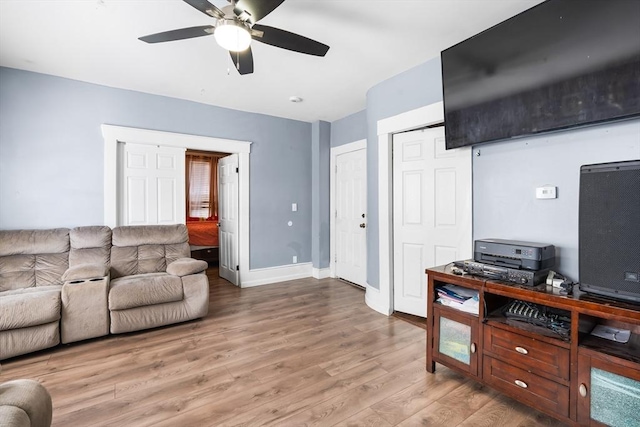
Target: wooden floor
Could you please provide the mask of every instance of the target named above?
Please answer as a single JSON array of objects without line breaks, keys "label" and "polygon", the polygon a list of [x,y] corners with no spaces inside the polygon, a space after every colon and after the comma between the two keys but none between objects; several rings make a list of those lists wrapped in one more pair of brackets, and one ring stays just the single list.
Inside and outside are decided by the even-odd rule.
[{"label": "wooden floor", "polygon": [[217,270],[210,269],[211,299],[209,314],[205,319],[148,331],[107,337],[63,346],[2,362],[1,380],[34,378],[42,382],[53,395],[53,426],[257,426],[266,425],[289,426],[419,426],[558,426],[562,424],[438,365],[436,375],[425,372],[425,330],[395,317],[386,317],[368,308],[364,302],[364,292],[339,281],[307,279],[241,290],[217,278]]}]

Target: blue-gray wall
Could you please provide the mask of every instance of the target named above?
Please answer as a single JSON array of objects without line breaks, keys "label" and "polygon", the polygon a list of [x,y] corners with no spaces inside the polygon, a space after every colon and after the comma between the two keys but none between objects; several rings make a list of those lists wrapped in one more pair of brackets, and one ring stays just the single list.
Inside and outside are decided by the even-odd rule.
[{"label": "blue-gray wall", "polygon": [[[555,244],[558,249],[558,270],[574,280],[578,280],[578,190],[580,165],[622,160],[640,159],[640,119],[604,124],[515,140],[474,146],[474,151],[480,150],[480,157],[473,156],[473,239],[493,237],[526,240]],[[378,153],[377,124],[378,120],[428,105],[442,100],[440,58],[434,59],[370,88],[367,97],[366,121],[367,129],[367,187],[368,232],[367,237],[367,280],[369,285],[379,289],[379,272]],[[558,198],[553,200],[535,200],[535,186],[550,185],[558,187]]]},{"label": "blue-gray wall", "polygon": [[[100,125],[108,124],[247,141],[252,141],[250,160],[250,268],[257,268],[291,264],[293,254],[298,256],[298,262],[311,262],[311,124],[304,122],[232,110],[181,100],[106,87],[45,75],[0,67],[0,229],[68,227],[103,223],[103,180],[104,146]],[[294,200],[299,208],[292,227],[287,226]]]},{"label": "blue-gray wall", "polygon": [[361,140],[367,138],[367,110],[362,110],[362,111],[355,113],[338,120],[331,123],[331,147],[335,147]]},{"label": "blue-gray wall", "polygon": [[368,217],[367,238],[367,283],[371,286],[379,289],[379,240],[378,229],[379,223],[378,200],[378,151],[377,122],[382,119],[431,104],[442,100],[440,61],[438,57],[395,76],[371,88],[367,94],[367,188],[367,213]]},{"label": "blue-gray wall", "polygon": [[[496,237],[554,244],[557,249],[557,262],[554,270],[559,271],[573,280],[578,280],[578,205],[580,165],[623,160],[640,159],[640,119],[569,130],[540,136],[474,146],[473,169],[473,209],[474,239]],[[535,198],[535,188],[546,185],[557,186],[558,199],[540,200]],[[474,156],[479,149],[481,156]]]},{"label": "blue-gray wall", "polygon": [[313,267],[319,269],[328,268],[330,260],[330,231],[329,227],[330,217],[330,151],[331,123],[322,121],[312,123],[312,203],[311,250]]}]

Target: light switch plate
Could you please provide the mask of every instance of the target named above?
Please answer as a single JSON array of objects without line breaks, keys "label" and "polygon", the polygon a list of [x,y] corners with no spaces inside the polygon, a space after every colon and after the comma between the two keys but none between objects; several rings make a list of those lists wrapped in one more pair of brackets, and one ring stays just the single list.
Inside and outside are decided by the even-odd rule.
[{"label": "light switch plate", "polygon": [[292,208],[292,212],[296,212],[297,210],[297,203],[292,203],[291,210]]}]

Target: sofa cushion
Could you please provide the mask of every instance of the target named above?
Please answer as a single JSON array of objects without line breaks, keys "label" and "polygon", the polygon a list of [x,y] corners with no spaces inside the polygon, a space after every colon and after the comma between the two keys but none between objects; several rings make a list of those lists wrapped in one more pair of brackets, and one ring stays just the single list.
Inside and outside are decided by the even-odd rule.
[{"label": "sofa cushion", "polygon": [[112,233],[111,229],[106,226],[84,226],[75,228],[70,231],[70,243],[71,249],[69,255],[69,265],[72,267],[81,264],[98,264],[109,265],[110,261],[110,256]]},{"label": "sofa cushion", "polygon": [[109,310],[124,310],[137,307],[180,301],[184,299],[182,280],[178,277],[163,273],[148,273],[115,279],[110,282],[109,301]]},{"label": "sofa cushion", "polygon": [[69,230],[65,228],[58,229],[38,230],[0,230],[0,256],[5,256],[21,254],[41,254],[64,253],[69,252]]},{"label": "sofa cushion", "polygon": [[23,328],[40,325],[56,321],[60,319],[61,307],[61,286],[47,286],[45,287],[39,287],[18,289],[0,293],[0,300],[0,331]]},{"label": "sofa cushion", "polygon": [[38,286],[58,285],[62,283],[61,276],[68,267],[69,239],[69,229],[52,229],[50,230],[0,230],[0,292],[14,289]]},{"label": "sofa cushion", "polygon": [[117,278],[132,275],[161,272],[165,272],[167,265],[177,259],[190,256],[187,228],[183,223],[175,225],[129,226],[117,227],[113,229],[111,256],[111,278]]},{"label": "sofa cushion", "polygon": [[163,245],[188,242],[188,233],[185,224],[176,224],[174,225],[156,225],[134,226],[123,226],[114,228],[112,232],[112,242],[113,246],[125,247],[128,246],[153,245]]},{"label": "sofa cushion", "polygon": [[68,267],[68,253],[58,254],[54,253],[52,254],[23,254],[0,257],[0,291],[5,291],[9,290],[29,287],[59,285],[62,283],[61,277]]}]

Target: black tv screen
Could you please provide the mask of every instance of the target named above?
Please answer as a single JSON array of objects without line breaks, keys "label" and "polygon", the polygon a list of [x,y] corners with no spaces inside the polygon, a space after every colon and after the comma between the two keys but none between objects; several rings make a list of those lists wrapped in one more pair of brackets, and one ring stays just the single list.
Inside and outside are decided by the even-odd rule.
[{"label": "black tv screen", "polygon": [[640,0],[549,0],[446,50],[441,53],[446,143],[448,149],[614,120],[624,119],[640,115]]}]

